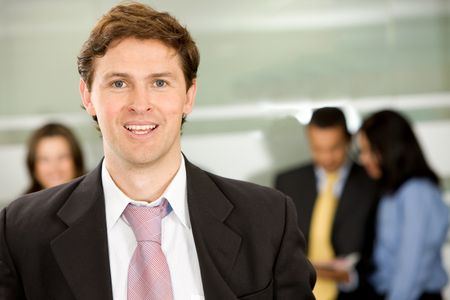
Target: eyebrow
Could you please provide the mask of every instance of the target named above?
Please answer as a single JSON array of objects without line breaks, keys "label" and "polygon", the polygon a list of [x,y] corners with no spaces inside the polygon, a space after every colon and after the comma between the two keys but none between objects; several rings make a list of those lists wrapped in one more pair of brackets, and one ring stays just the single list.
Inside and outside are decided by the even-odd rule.
[{"label": "eyebrow", "polygon": [[[156,73],[152,73],[145,77],[148,78],[167,78],[167,77],[171,78],[175,78],[174,74],[171,72],[160,72]],[[122,77],[126,78],[133,77],[129,75],[131,74],[126,73],[116,72],[109,72],[111,73],[106,73],[104,77],[106,79],[108,79],[116,77]]]},{"label": "eyebrow", "polygon": [[107,79],[115,77],[129,77],[129,74],[125,73],[115,72],[109,72],[107,73],[103,76],[103,77]]},{"label": "eyebrow", "polygon": [[173,73],[169,72],[162,72],[158,73],[153,73],[146,77],[151,78],[166,77],[173,78],[175,77]]}]

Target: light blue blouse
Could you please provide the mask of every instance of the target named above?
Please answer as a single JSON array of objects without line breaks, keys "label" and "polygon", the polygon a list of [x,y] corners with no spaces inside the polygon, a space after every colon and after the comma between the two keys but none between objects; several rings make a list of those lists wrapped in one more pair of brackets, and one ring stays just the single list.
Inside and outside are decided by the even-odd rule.
[{"label": "light blue blouse", "polygon": [[377,214],[377,234],[374,251],[374,262],[377,269],[370,279],[372,284],[378,293],[386,295],[386,300],[414,300],[419,298],[423,292],[441,292],[447,281],[447,275],[442,264],[441,249],[447,238],[447,230],[449,219],[449,209],[443,201],[439,188],[428,179],[414,178],[407,181],[399,188],[395,194],[384,196],[381,200]]}]

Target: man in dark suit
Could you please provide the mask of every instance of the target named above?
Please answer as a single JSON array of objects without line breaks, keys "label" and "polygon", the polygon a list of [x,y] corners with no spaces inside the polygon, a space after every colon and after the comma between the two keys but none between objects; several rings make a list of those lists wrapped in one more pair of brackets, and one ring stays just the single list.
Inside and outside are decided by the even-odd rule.
[{"label": "man in dark suit", "polygon": [[[80,90],[84,107],[97,123],[103,138],[104,158],[95,171],[66,184],[21,197],[0,212],[0,299],[78,299],[82,300],[125,299],[224,299],[314,299],[312,292],[315,280],[315,272],[306,257],[304,237],[296,225],[297,221],[294,205],[288,197],[275,190],[210,174],[191,164],[181,153],[180,139],[182,123],[193,107],[196,90],[196,74],[199,61],[198,50],[186,29],[167,13],[160,13],[145,5],[132,3],[116,6],[100,19],[85,43],[78,58],[78,68],[81,76]],[[142,212],[153,214],[151,219],[143,218],[137,227],[134,222]],[[148,252],[159,256],[153,256],[145,260]],[[140,237],[150,231],[151,237]],[[149,266],[158,266],[158,273]]]},{"label": "man in dark suit", "polygon": [[[321,287],[322,280],[327,286],[322,300],[341,299],[351,298],[351,294],[342,291],[338,291],[338,283],[347,281],[350,274],[346,270],[362,252],[367,231],[370,227],[376,204],[376,190],[374,182],[369,178],[363,168],[351,160],[349,155],[351,136],[347,128],[344,114],[339,108],[331,107],[324,107],[314,111],[310,122],[307,127],[307,131],[313,162],[289,170],[278,175],[275,184],[276,188],[290,196],[294,201],[297,210],[299,227],[305,234],[308,247],[308,255],[318,272],[317,290]],[[332,209],[319,203],[327,184],[327,178],[330,174],[334,174],[335,180],[331,190],[331,199],[327,202],[333,204]],[[328,247],[328,253],[313,253],[322,251]],[[319,299],[318,293],[315,288],[315,295]],[[326,210],[324,214],[319,210]],[[313,246],[318,243],[318,247]]]}]

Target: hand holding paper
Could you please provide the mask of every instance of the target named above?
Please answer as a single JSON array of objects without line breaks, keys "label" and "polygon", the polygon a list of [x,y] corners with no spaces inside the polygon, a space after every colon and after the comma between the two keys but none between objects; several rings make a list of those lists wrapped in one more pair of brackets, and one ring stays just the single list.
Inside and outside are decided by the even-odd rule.
[{"label": "hand holding paper", "polygon": [[350,279],[350,274],[354,269],[355,265],[359,259],[359,255],[355,252],[344,257],[338,257],[330,261],[320,262],[312,262],[317,272],[318,277],[330,279],[335,281],[339,283],[347,283]]}]

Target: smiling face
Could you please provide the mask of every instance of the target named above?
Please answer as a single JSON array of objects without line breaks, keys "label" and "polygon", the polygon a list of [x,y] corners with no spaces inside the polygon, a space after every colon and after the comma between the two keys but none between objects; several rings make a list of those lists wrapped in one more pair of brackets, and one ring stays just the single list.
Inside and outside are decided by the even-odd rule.
[{"label": "smiling face", "polygon": [[65,138],[61,136],[44,137],[39,141],[36,147],[36,157],[35,168],[34,170],[36,179],[43,188],[48,188],[67,182],[76,177],[76,170],[69,144]]},{"label": "smiling face", "polygon": [[180,136],[182,116],[191,112],[193,106],[196,90],[196,81],[187,89],[177,52],[156,40],[140,40],[133,38],[127,38],[112,44],[104,56],[95,59],[95,69],[91,89],[87,89],[86,85],[81,79],[80,88],[84,106],[91,116],[97,116],[99,126],[102,133],[105,158],[109,161],[125,164],[132,167],[146,166],[179,158],[181,150],[180,145]]}]

